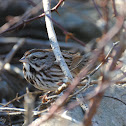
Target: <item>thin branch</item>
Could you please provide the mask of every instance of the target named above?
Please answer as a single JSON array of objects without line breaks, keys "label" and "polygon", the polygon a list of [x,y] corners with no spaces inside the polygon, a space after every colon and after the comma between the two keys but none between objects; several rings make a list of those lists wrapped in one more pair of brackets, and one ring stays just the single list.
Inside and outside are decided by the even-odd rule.
[{"label": "thin branch", "polygon": [[92,123],[92,121],[91,121],[97,110],[99,106],[101,101],[104,94],[105,89],[109,86],[105,86],[105,85],[109,85],[109,80],[107,77],[108,81],[107,80],[108,83],[105,82],[107,81],[101,82],[103,81],[100,82],[98,87],[96,87],[95,91],[98,93],[95,95],[96,96],[91,99],[90,98],[89,108],[87,112],[86,110],[86,114],[85,114],[83,122],[84,126],[90,126]]},{"label": "thin branch", "polygon": [[4,60],[4,61],[0,69],[1,70],[3,70],[6,63],[9,63],[16,52],[24,43],[25,41],[25,39],[19,39],[17,43],[17,44],[14,45],[10,52],[9,52]]},{"label": "thin branch", "polygon": [[[114,80],[110,82],[118,85],[122,84],[120,85],[126,84],[126,81],[121,81],[120,78],[118,80]],[[94,85],[98,84],[99,80],[92,80],[90,83],[90,85]],[[87,82],[85,82],[78,85],[79,86],[85,86]],[[125,77],[123,76],[122,76],[123,78]]]},{"label": "thin branch", "polygon": [[23,126],[28,126],[33,120],[33,116],[34,102],[34,97],[29,93],[28,92],[25,96],[25,100],[24,107],[26,111],[25,113],[24,124]]},{"label": "thin branch", "polygon": [[[23,98],[25,98],[23,97],[27,94],[23,94],[25,95],[22,95],[18,97],[18,95],[15,95],[17,96],[6,104],[2,106],[5,107],[14,102],[15,101],[17,101]],[[35,91],[37,92],[29,92],[33,95],[40,94],[43,92],[39,91]]]},{"label": "thin branch", "polygon": [[49,16],[45,16],[46,25],[49,39],[50,39],[52,49],[56,58],[56,62],[59,63],[62,70],[66,78],[67,79],[63,81],[66,82],[70,79],[71,80],[73,78],[65,61],[60,50],[60,48],[57,40],[56,35],[54,30],[52,20],[48,17],[51,17],[50,5],[50,1],[48,0],[43,0],[42,3],[43,1],[43,6],[45,14]]},{"label": "thin branch", "polygon": [[[36,45],[40,47],[43,47],[50,46],[50,41],[40,40],[36,39],[26,38],[25,41],[26,44],[28,44],[36,46]],[[82,50],[82,51],[86,48],[83,47],[79,44],[71,42],[64,44],[65,43],[60,41],[59,44],[61,48],[70,49],[72,48]],[[9,43],[13,44],[17,43],[18,40],[23,38],[15,37],[0,37],[0,44],[11,44]]]},{"label": "thin branch", "polygon": [[126,103],[121,100],[117,98],[112,96],[108,96],[104,95],[104,97],[113,99],[118,101],[124,104],[125,106],[126,104]]},{"label": "thin branch", "polygon": [[[5,107],[1,107],[0,110],[0,114],[1,118],[3,116],[7,116],[10,115],[8,116],[21,115],[25,115],[23,114],[27,111],[25,109],[13,108]],[[71,121],[75,123],[80,123],[78,121],[74,119],[67,115],[66,116],[67,109],[65,112],[63,111],[59,113],[56,113],[55,116],[58,117]],[[42,111],[32,111],[33,115],[34,116],[42,114],[44,115],[45,112],[47,112],[47,109],[46,109]],[[26,123],[25,124],[26,126]]]},{"label": "thin branch", "polygon": [[[0,112],[1,112],[0,114],[2,115],[2,113],[4,113],[3,115],[20,115],[20,114],[24,114],[24,112],[26,112],[26,110],[25,109],[21,109],[21,108],[9,108],[9,107],[0,107]],[[34,116],[36,115],[38,115],[42,113],[47,112],[47,109],[44,110],[43,111],[32,111]],[[5,112],[5,113],[4,112]]]},{"label": "thin branch", "polygon": [[118,41],[114,43],[113,44],[113,45],[106,56],[105,55],[104,61],[99,64],[89,75],[91,76],[104,64],[108,59],[112,52],[114,48],[118,45],[119,41]]},{"label": "thin branch", "polygon": [[96,0],[92,0],[95,7],[101,19],[102,15],[95,1]]},{"label": "thin branch", "polygon": [[102,6],[101,4],[103,13],[103,18],[106,23],[104,29],[104,34],[107,32],[109,27],[108,28],[109,17],[108,13],[109,15],[108,11],[109,12],[108,4],[108,0],[104,0],[103,2],[102,0]]},{"label": "thin branch", "polygon": [[[56,24],[58,28],[61,29],[66,36],[67,39],[67,37],[72,39],[76,41],[82,45],[83,46],[85,46],[85,43],[77,38],[71,33],[69,32],[62,26],[52,18],[50,16],[46,15],[46,16],[52,20],[55,24],[55,26]],[[66,41],[67,41],[67,40],[66,39]]]},{"label": "thin branch", "polygon": [[91,80],[90,76],[87,76],[88,80],[85,85],[86,86],[84,86],[73,94],[68,97],[70,98],[78,94],[87,88],[88,88],[89,84],[90,86]]}]

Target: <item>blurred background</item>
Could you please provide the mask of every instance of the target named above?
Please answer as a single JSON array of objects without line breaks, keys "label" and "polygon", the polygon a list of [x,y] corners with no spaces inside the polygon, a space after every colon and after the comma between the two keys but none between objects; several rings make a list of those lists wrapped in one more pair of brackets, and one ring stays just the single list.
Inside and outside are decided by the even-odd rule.
[{"label": "blurred background", "polygon": [[[12,107],[23,108],[23,97],[19,100],[14,100],[14,102],[7,103],[13,99],[26,93],[26,86],[32,92],[36,91],[39,93],[35,93],[35,96],[38,96],[43,93],[39,91],[32,86],[24,79],[22,71],[22,65],[19,60],[27,50],[35,48],[50,48],[50,42],[49,42],[45,24],[45,18],[40,16],[43,12],[43,8],[41,0],[0,0],[0,69],[1,67],[0,74],[0,100],[1,106],[7,106]],[[52,13],[52,17],[54,20],[54,26],[58,41],[61,49],[68,50],[80,51],[81,53],[85,53],[85,51],[90,51],[96,47],[97,47],[97,43],[101,37],[105,35],[110,28],[114,25],[115,21],[116,13],[112,1],[108,0],[67,0],[60,5],[55,12],[53,7],[55,7],[59,1],[57,0],[52,0],[51,3]],[[18,124],[23,122],[23,116],[11,116],[12,124]],[[125,13],[125,9],[120,9],[120,2],[123,1],[116,0],[117,11],[120,13]],[[0,121],[0,125],[6,125],[11,124],[7,119]],[[35,106],[38,106],[40,101],[38,97],[36,99]],[[113,42],[114,41],[120,40],[118,35],[113,38]],[[124,6],[126,4],[124,0]],[[21,41],[23,37],[24,41]]]}]

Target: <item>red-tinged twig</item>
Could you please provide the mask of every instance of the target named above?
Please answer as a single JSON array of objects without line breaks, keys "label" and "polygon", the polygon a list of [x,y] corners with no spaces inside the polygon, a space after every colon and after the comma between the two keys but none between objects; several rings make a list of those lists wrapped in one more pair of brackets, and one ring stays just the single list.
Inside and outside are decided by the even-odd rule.
[{"label": "red-tinged twig", "polygon": [[[10,27],[7,29],[1,32],[0,35],[1,35],[7,32],[12,31],[25,25],[28,24],[33,21],[41,18],[45,16],[45,13],[42,13],[41,15],[33,17],[34,18],[26,19],[30,17],[28,17],[24,19],[22,19],[19,21],[20,22],[14,25],[15,24],[10,24],[14,26]],[[51,9],[52,12],[57,10],[59,7],[65,0],[60,0],[56,6]]]},{"label": "red-tinged twig", "polygon": [[[51,11],[57,11],[57,10],[59,7],[65,0],[59,0],[59,1],[56,6],[51,9]],[[36,2],[35,4],[34,2],[30,0],[26,0],[30,3],[31,3],[32,6],[36,6]]]},{"label": "red-tinged twig", "polygon": [[117,12],[115,2],[115,0],[111,0],[112,2],[113,13],[114,15],[112,16],[116,17],[117,16]]},{"label": "red-tinged twig", "polygon": [[95,7],[101,19],[102,15],[99,9],[97,4],[96,4],[95,0],[92,0]]},{"label": "red-tinged twig", "polygon": [[32,15],[36,14],[41,8],[41,4],[36,5],[38,6],[31,8],[33,9],[29,9],[30,7],[26,10],[26,11],[22,16],[18,16],[18,17],[19,18],[15,17],[8,22],[6,23],[2,26],[1,25],[0,31],[0,35],[4,33],[9,31],[16,30],[16,29],[21,27],[24,26],[25,26],[25,20],[26,20]]},{"label": "red-tinged twig", "polygon": [[106,33],[100,41],[99,44],[100,42],[99,47],[99,49],[103,49],[101,48],[105,47],[106,44],[109,43],[110,40],[119,32],[123,25],[124,19],[124,17],[122,16],[117,16],[116,19],[116,24]]},{"label": "red-tinged twig", "polygon": [[[105,75],[103,75],[103,80],[101,81],[100,82],[98,86],[99,87],[96,87],[94,91],[87,96],[87,100],[88,99],[90,100],[89,107],[88,111],[86,111],[86,114],[85,114],[83,122],[84,126],[90,126],[92,123],[92,119],[93,117],[96,113],[101,101],[105,91],[112,83],[111,84],[110,78]],[[107,73],[111,72],[109,71],[111,67],[111,66],[110,66],[107,72]]]},{"label": "red-tinged twig", "polygon": [[[73,35],[69,37],[74,40],[83,46],[85,46],[84,42],[79,39]],[[65,35],[69,34],[69,32],[66,32]]]},{"label": "red-tinged twig", "polygon": [[68,36],[68,40],[70,38],[76,41],[83,46],[85,46],[84,42],[75,37],[72,33],[69,32],[57,22],[52,18],[47,15],[45,16],[49,17],[55,24],[55,26],[56,24],[58,28],[61,29],[66,36],[67,38]]},{"label": "red-tinged twig", "polygon": [[87,112],[86,110],[86,114],[85,114],[83,122],[84,126],[90,126],[92,123],[92,119],[96,112],[99,106],[101,101],[104,94],[105,89],[108,88],[109,82],[109,80],[108,80],[104,82],[100,82],[99,86],[95,89],[95,93],[96,95],[95,96],[90,98],[91,97],[87,98],[90,99],[89,108]]}]

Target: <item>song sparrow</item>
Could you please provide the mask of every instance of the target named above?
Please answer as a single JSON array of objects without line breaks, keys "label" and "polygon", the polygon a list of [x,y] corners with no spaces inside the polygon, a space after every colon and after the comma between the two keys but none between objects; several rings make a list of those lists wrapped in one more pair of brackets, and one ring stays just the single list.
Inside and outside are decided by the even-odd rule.
[{"label": "song sparrow", "polygon": [[[33,49],[31,50],[26,52],[22,58],[21,57],[20,62],[23,62],[23,71],[25,79],[30,83],[37,88],[41,90],[48,91],[52,91],[56,90],[59,86],[58,83],[63,82],[64,76],[64,75],[60,67],[59,63],[57,63],[53,52],[51,49]],[[82,68],[85,64],[86,61],[87,63],[87,59],[84,55],[82,56],[81,57],[80,53],[74,53],[66,51],[62,51],[63,57],[64,57],[67,64],[73,76],[75,76]]]}]

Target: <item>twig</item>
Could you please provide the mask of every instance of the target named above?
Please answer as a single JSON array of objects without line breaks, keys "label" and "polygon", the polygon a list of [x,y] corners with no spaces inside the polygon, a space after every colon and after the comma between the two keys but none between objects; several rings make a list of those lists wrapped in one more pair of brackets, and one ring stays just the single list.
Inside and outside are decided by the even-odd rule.
[{"label": "twig", "polygon": [[91,76],[104,64],[107,60],[111,54],[113,50],[115,47],[116,46],[118,45],[119,41],[118,41],[114,43],[113,44],[113,45],[106,56],[105,55],[104,61],[99,64],[89,75]]},{"label": "twig", "polygon": [[68,82],[69,78],[71,80],[73,78],[65,61],[60,50],[60,47],[59,47],[55,32],[54,30],[52,20],[48,17],[51,17],[50,5],[50,1],[48,0],[43,0],[42,3],[43,1],[43,6],[45,14],[45,15],[49,15],[47,16],[45,16],[46,25],[49,39],[50,39],[52,49],[56,58],[56,62],[59,63],[62,70],[66,78],[67,79],[63,81],[65,82]]},{"label": "twig", "polygon": [[104,95],[104,97],[113,99],[118,101],[124,104],[125,106],[126,104],[126,103],[121,100],[117,98],[112,96],[108,96]]},{"label": "twig", "polygon": [[19,112],[25,112],[27,110],[19,108],[14,108],[4,107],[0,107],[0,111],[2,112],[3,111],[19,111],[17,112],[21,111]]},{"label": "twig", "polygon": [[25,96],[25,100],[24,107],[26,111],[25,114],[24,122],[23,126],[28,126],[33,120],[33,112],[32,112],[34,108],[34,97],[29,93],[28,92]]},{"label": "twig", "polygon": [[116,7],[115,4],[115,0],[111,0],[112,2],[113,12],[115,18],[117,15]]},{"label": "twig", "polygon": [[[76,95],[81,92],[88,87],[91,82],[91,80],[89,76],[88,77],[87,76],[88,80],[85,84],[84,83],[82,88],[78,90],[74,93],[71,95],[69,95],[69,99],[70,98]],[[56,98],[60,97],[60,95],[54,95],[47,97],[47,99]],[[81,84],[81,86],[82,86],[82,85]]]},{"label": "twig", "polygon": [[103,17],[104,21],[105,19],[106,24],[104,29],[104,33],[106,33],[108,30],[108,24],[109,18],[108,13],[109,15],[108,10],[109,12],[108,4],[108,0],[104,0],[103,2],[102,0],[102,5]]},{"label": "twig", "polygon": [[73,94],[68,97],[70,98],[76,95],[84,90],[90,85],[91,79],[89,75],[87,76],[88,80],[85,85],[86,86],[84,86]]},{"label": "twig", "polygon": [[[36,46],[36,45],[40,47],[42,46],[43,47],[50,46],[50,42],[48,41],[35,39],[27,38],[25,39],[25,43]],[[72,48],[82,50],[82,51],[86,48],[83,47],[79,44],[71,42],[64,44],[65,43],[60,41],[59,44],[61,48],[70,49]],[[14,37],[0,37],[0,44],[11,44],[9,43],[13,44],[17,43],[18,40],[22,38]]]},{"label": "twig", "polygon": [[[1,118],[3,116],[7,116],[10,115],[8,116],[21,115],[23,114],[27,111],[25,109],[11,108],[5,107],[1,107],[0,110],[0,114]],[[79,122],[67,115],[65,115],[65,112],[68,112],[66,111],[64,112],[56,113],[55,115],[56,117],[60,117],[64,119],[66,119],[70,121],[72,121],[76,123],[80,123]],[[43,113],[43,114],[48,111],[46,110],[48,109],[41,111],[32,111],[34,116],[39,115]]]},{"label": "twig", "polygon": [[69,32],[62,26],[52,18],[50,16],[46,15],[46,16],[52,20],[55,24],[55,26],[56,24],[58,28],[61,29],[66,36],[67,39],[67,37],[72,39],[76,41],[80,44],[85,47],[85,43],[77,38],[71,33]]},{"label": "twig", "polygon": [[[1,107],[0,108],[0,112],[5,114],[2,115],[13,115],[24,114],[25,111],[26,113],[26,110],[25,109],[17,108]],[[42,111],[32,111],[33,113],[33,115],[38,115],[42,113],[47,112],[47,109],[46,109]],[[6,113],[4,113],[5,111]],[[7,112],[8,112],[9,113],[7,113]]]},{"label": "twig", "polygon": [[[111,81],[111,83],[118,84],[119,85],[119,84],[126,84],[126,81],[121,81],[120,79],[124,78],[124,76],[122,76],[122,78],[119,78],[118,80],[113,80],[113,81]],[[90,85],[95,85],[98,84],[98,80],[93,80],[90,82]],[[85,86],[87,82],[85,82],[78,85],[78,86]],[[120,81],[119,80],[120,80]]]},{"label": "twig", "polygon": [[[0,32],[0,35],[2,35],[2,34],[10,31],[15,30],[15,29],[25,25],[26,24],[30,23],[30,22],[41,18],[45,16],[45,13],[42,13],[41,15],[28,19],[30,17],[28,16],[24,18],[21,18],[20,22],[19,23],[14,25],[13,23],[14,26],[10,27],[9,28],[5,30]],[[56,6],[51,9],[51,11],[56,11],[60,5],[61,5],[63,1],[66,1],[64,0],[60,0]],[[35,4],[35,3],[34,2],[34,4]],[[38,4],[38,6],[39,6],[39,5]],[[36,8],[36,7],[35,6],[35,8]],[[34,8],[33,7],[33,9],[34,9]],[[27,12],[26,11],[26,13],[27,13]]]},{"label": "twig", "polygon": [[[25,98],[23,97],[27,94],[23,94],[25,95],[22,95],[18,97],[18,95],[16,95],[16,97],[12,100],[7,103],[8,104],[3,105],[3,107],[5,107],[14,102],[15,101],[17,101],[23,98]],[[39,94],[43,93],[41,91],[37,91],[35,92],[30,92],[32,95]]]},{"label": "twig", "polygon": [[124,17],[122,16],[117,16],[116,19],[116,23],[104,36],[100,41],[99,48],[99,49],[103,49],[103,46],[104,48],[106,44],[119,32],[122,27],[124,21]]},{"label": "twig", "polygon": [[[90,126],[91,124],[91,120],[93,117],[93,116],[96,112],[102,98],[103,97],[104,97],[103,95],[106,88],[109,88],[107,87],[110,86],[111,83],[108,81],[110,83],[107,84],[106,82],[101,84],[103,85],[103,86],[99,87],[97,87],[97,91],[98,91],[94,98],[91,98],[90,106],[89,111],[87,111],[85,115],[84,126]],[[109,96],[105,96],[105,97],[112,98],[121,102],[122,103],[126,105],[126,103],[117,98],[116,98]],[[105,85],[109,85],[107,86],[105,88],[104,87],[104,86]],[[102,88],[104,88],[103,91]]]},{"label": "twig", "polygon": [[15,44],[11,50],[7,55],[0,69],[1,70],[3,70],[6,63],[9,63],[16,52],[24,43],[25,41],[25,39],[19,39],[17,43],[18,44]]},{"label": "twig", "polygon": [[96,92],[98,93],[94,96],[96,97],[92,97],[94,98],[90,99],[89,108],[86,112],[86,114],[85,114],[83,122],[84,126],[90,126],[92,122],[91,121],[96,112],[98,107],[99,107],[101,101],[104,94],[105,89],[107,88],[110,83],[109,84],[109,80],[107,77],[108,80],[105,80],[103,83],[102,80],[99,84],[99,86],[95,89],[95,93]]},{"label": "twig", "polygon": [[[14,30],[19,27],[24,26],[26,24],[28,24],[33,21],[41,18],[45,16],[45,13],[43,13],[40,15],[29,19],[27,18],[31,15],[27,16],[22,16],[20,20],[20,22],[18,18],[19,23],[15,24],[14,26],[10,27],[7,29],[3,31],[1,31],[0,35],[6,32],[8,32]],[[62,30],[65,35],[70,37],[72,39],[76,41],[82,45],[83,46],[85,46],[84,42],[80,40],[72,34],[70,33],[59,24],[55,21],[52,19],[53,22]],[[60,0],[57,4],[56,6],[51,9],[51,12],[55,11],[58,12],[57,10],[59,7],[65,0]],[[17,19],[12,19],[14,20],[12,24],[10,25],[14,24]],[[35,6],[36,5],[32,0],[32,5]],[[6,27],[9,25],[7,24],[4,26]],[[40,7],[38,6],[39,7],[35,7],[35,9]],[[25,15],[29,12],[25,12],[27,13],[23,15]],[[31,10],[34,11],[34,8]],[[2,28],[0,29],[4,29],[6,28]],[[3,25],[2,27],[4,27]]]},{"label": "twig", "polygon": [[26,26],[24,25],[30,22],[29,21],[25,22],[26,20],[30,20],[28,18],[32,15],[39,11],[41,8],[40,9],[41,5],[42,4],[38,4],[37,6],[31,9],[30,10],[31,7],[28,8],[25,13],[21,16],[15,17],[8,22],[3,25],[0,29],[0,35],[2,35],[2,34],[16,29],[17,28],[18,28],[22,26]]},{"label": "twig", "polygon": [[95,1],[96,0],[92,0],[95,7],[101,19],[102,15]]}]

